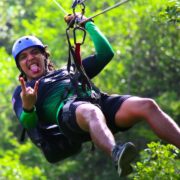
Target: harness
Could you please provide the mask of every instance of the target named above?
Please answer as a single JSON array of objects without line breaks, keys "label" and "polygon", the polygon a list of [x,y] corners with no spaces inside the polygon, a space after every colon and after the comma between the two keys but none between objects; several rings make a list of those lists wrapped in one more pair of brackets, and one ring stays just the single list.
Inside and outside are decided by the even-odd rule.
[{"label": "harness", "polygon": [[[67,69],[71,82],[72,85],[75,91],[75,95],[79,96],[79,90],[78,92],[79,84],[80,82],[81,84],[81,88],[83,92],[87,94],[87,97],[90,98],[97,100],[100,98],[100,90],[95,87],[90,79],[87,75],[82,64],[81,55],[81,47],[84,43],[86,36],[86,30],[81,26],[80,26],[79,22],[83,16],[85,12],[85,9],[84,0],[80,0],[78,1],[74,1],[73,6],[72,4],[74,18],[70,21],[66,29],[66,33],[68,45],[68,51],[69,57],[68,55]],[[80,20],[76,13],[76,8],[77,4],[81,6],[81,15]],[[70,72],[72,65],[75,65],[74,68],[75,73],[73,75]],[[77,34],[81,34],[81,39],[80,41],[78,37],[77,39]],[[70,37],[74,38],[73,39],[73,46],[71,42],[72,42]],[[90,94],[86,93],[90,92]],[[74,99],[76,98],[71,98]]]},{"label": "harness", "polygon": [[[68,60],[67,67],[68,72],[70,72],[70,68],[72,64],[72,57],[76,68],[76,72],[73,76],[69,76],[73,85],[75,89],[77,89],[78,81],[79,79],[81,82],[83,91],[85,92],[88,90],[92,91],[92,88],[93,86],[91,81],[86,74],[84,69],[82,65],[81,57],[80,53],[81,45],[84,43],[86,35],[86,31],[85,30],[81,25],[104,13],[109,11],[129,1],[130,0],[122,0],[114,5],[105,9],[102,11],[84,20],[83,21],[83,16],[85,13],[85,9],[86,7],[84,2],[86,1],[84,0],[74,0],[71,7],[72,7],[74,18],[69,23],[67,29],[66,27],[66,32],[67,40],[69,48],[69,56]],[[60,8],[60,10],[67,16],[68,14],[59,3],[55,0],[52,1]],[[83,32],[82,41],[78,42],[77,40],[77,36],[76,33],[79,32]],[[77,6],[80,6],[81,8],[81,16],[80,19],[77,15],[76,10]],[[70,30],[73,29],[72,31],[74,42],[74,46],[72,46],[70,39]],[[92,93],[91,95],[93,99],[94,94]],[[76,93],[78,94],[78,90]]]},{"label": "harness", "polygon": [[[73,33],[74,43],[75,47],[72,46],[70,39],[70,30],[72,27],[72,22],[70,22],[70,23],[66,30],[67,39],[69,50],[69,55],[68,59],[67,68],[68,72],[70,72],[70,68],[72,64],[72,58],[75,65],[75,73],[72,78],[72,76],[70,76],[70,78],[72,82],[75,86],[76,89],[77,83],[78,78],[81,81],[82,85],[82,90],[84,91],[88,90],[86,89],[92,90],[92,87],[91,82],[87,75],[86,75],[83,65],[82,67],[81,52],[81,46],[84,42],[85,41],[86,33],[85,29],[79,26],[73,27]],[[76,35],[78,31],[83,33],[83,37],[81,42],[78,42],[77,39]]]}]

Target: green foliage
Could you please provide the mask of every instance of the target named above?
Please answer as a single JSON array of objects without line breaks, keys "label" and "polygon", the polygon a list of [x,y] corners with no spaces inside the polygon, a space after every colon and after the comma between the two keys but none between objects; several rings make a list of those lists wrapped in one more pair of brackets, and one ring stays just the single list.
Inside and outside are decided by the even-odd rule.
[{"label": "green foliage", "polygon": [[160,21],[163,21],[168,23],[172,23],[180,25],[180,2],[177,0],[171,0],[167,2],[166,8],[162,10],[159,14]]},{"label": "green foliage", "polygon": [[176,160],[180,154],[180,150],[175,147],[171,145],[166,145],[166,146],[159,143],[151,142],[153,143],[148,144],[148,148],[141,152],[140,162],[137,162],[135,166],[136,173],[134,173],[133,178],[135,180],[147,180],[158,179],[169,180],[169,179],[178,180],[179,178],[180,166],[180,160]]},{"label": "green foliage", "polygon": [[0,176],[2,180],[17,180],[21,179],[22,180],[26,180],[39,179],[44,180],[46,179],[43,175],[41,171],[40,171],[38,167],[33,167],[33,168],[25,166],[26,165],[21,164],[18,156],[11,151],[8,151],[6,154],[6,156],[2,158],[0,158],[1,163],[0,164]]},{"label": "green foliage", "polygon": [[[118,178],[112,163],[106,156],[97,150],[93,153],[89,153],[89,144],[85,146],[83,152],[75,157],[70,158],[55,165],[47,163],[40,151],[28,141],[23,145],[17,142],[21,132],[16,118],[13,112],[11,102],[11,97],[14,90],[18,83],[18,72],[11,54],[11,48],[14,41],[21,36],[31,34],[38,36],[49,48],[51,53],[51,57],[58,67],[67,62],[68,52],[65,32],[66,24],[63,20],[64,15],[52,0],[37,1],[29,0],[0,0],[0,53],[1,57],[0,64],[1,71],[0,76],[0,121],[1,119],[0,128],[1,132],[0,137],[0,179],[59,179],[64,180],[69,179],[76,180],[81,179],[110,180],[114,180]],[[115,52],[115,55],[111,63],[103,70],[99,76],[94,79],[95,84],[103,90],[110,93],[131,94],[155,98],[162,108],[178,122],[180,118],[180,93],[179,89],[180,85],[180,53],[179,49],[180,45],[179,22],[179,4],[178,0],[135,0],[127,3],[94,19],[95,23],[102,31],[110,41]],[[154,173],[154,171],[162,177],[167,171],[169,179],[176,178],[175,172],[180,171],[173,166],[178,167],[179,161],[172,152],[170,146],[163,146],[154,144],[150,147],[151,155],[147,151],[143,152],[139,163],[142,168],[136,173],[135,178],[141,175],[147,177]],[[121,133],[116,139],[124,141],[131,140],[137,142],[141,150],[147,142],[158,139],[157,138],[146,125],[141,124],[126,132]],[[86,16],[89,17],[114,4],[118,1],[113,0],[103,1],[91,0],[86,2]],[[94,47],[87,34],[85,43],[81,49],[83,59],[84,58],[94,53]],[[73,0],[57,0],[68,13],[72,13],[71,5]],[[161,153],[157,153],[158,149],[172,157],[172,161],[165,156],[164,162]],[[162,174],[156,169],[160,166],[162,170]],[[148,164],[147,172],[144,162]],[[151,163],[146,160],[151,157]]]},{"label": "green foliage", "polygon": [[[172,24],[162,23],[155,19],[159,16],[159,12],[166,7],[167,1],[148,1],[144,2],[137,1],[126,7],[124,11],[117,12],[117,16],[114,17],[115,26],[118,27],[118,31],[109,37],[113,44],[114,49],[116,53],[114,59],[115,63],[107,67],[107,71],[102,72],[100,76],[103,81],[99,80],[99,85],[107,90],[108,87],[109,92],[119,92],[152,97],[158,96],[162,93],[169,90],[170,88],[174,90],[179,94],[178,88],[180,84],[179,83],[180,58],[179,49],[180,44],[177,40],[179,37],[177,26]],[[119,72],[119,66],[123,67]],[[110,82],[107,87],[107,81]],[[110,77],[111,81],[106,77]]]},{"label": "green foliage", "polygon": [[4,47],[1,47],[0,50],[1,58],[0,63],[0,67],[1,71],[0,76],[1,81],[0,86],[0,97],[1,101],[0,106],[0,117],[1,121],[0,126],[1,131],[0,135],[0,139],[4,139],[0,141],[0,143],[1,147],[6,146],[8,143],[9,138],[12,134],[11,130],[10,132],[9,129],[11,125],[12,125],[10,119],[11,119],[13,115],[10,110],[11,108],[11,104],[12,88],[14,88],[14,86],[12,82],[15,82],[17,74],[17,70],[15,67],[14,61],[7,53]]},{"label": "green foliage", "polygon": [[[47,179],[43,174],[42,168],[41,170],[38,166],[39,165],[34,164],[34,166],[29,166],[25,163],[24,165],[22,162],[21,155],[24,153],[26,153],[31,150],[32,146],[31,144],[27,144],[23,145],[18,144],[17,141],[12,139],[11,142],[17,148],[12,148],[3,153],[2,151],[0,154],[0,179],[3,180],[30,180],[34,179],[41,180],[45,180]],[[26,157],[26,161],[30,161],[32,159],[27,159]]]},{"label": "green foliage", "polygon": [[166,112],[170,115],[174,117],[176,120],[180,119],[180,110],[179,112],[180,107],[180,103],[179,98],[176,93],[177,92],[171,91],[167,92],[166,92],[160,95],[157,99],[157,101],[165,112]]}]

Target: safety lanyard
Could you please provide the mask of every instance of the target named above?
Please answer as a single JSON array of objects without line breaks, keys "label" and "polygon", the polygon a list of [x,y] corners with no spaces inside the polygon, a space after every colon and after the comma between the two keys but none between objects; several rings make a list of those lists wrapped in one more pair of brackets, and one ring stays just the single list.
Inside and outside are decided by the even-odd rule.
[{"label": "safety lanyard", "polygon": [[[81,46],[84,42],[85,41],[86,33],[85,29],[79,26],[72,27],[72,25],[70,21],[69,25],[66,30],[67,40],[69,48],[69,55],[68,59],[67,68],[68,72],[70,72],[70,70],[72,63],[72,57],[76,68],[80,75],[80,79],[79,80],[81,80],[82,88],[85,92],[87,89],[92,90],[91,82],[86,73],[82,64],[81,55]],[[73,32],[74,46],[72,46],[70,38],[70,30],[73,29]],[[82,32],[83,34],[81,42],[79,41],[77,41],[77,32]],[[77,76],[76,78],[75,76],[71,78],[73,83],[73,84],[77,84],[75,85],[76,87],[74,88],[78,88],[77,86],[78,81]],[[77,82],[74,82],[75,81]]]}]

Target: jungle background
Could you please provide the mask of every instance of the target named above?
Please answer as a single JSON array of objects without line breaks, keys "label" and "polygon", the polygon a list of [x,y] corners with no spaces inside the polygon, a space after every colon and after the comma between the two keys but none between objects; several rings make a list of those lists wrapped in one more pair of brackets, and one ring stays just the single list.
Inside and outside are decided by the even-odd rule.
[{"label": "jungle background", "polygon": [[[86,143],[81,153],[56,164],[49,164],[44,158],[41,152],[27,139],[24,143],[20,143],[19,140],[21,133],[18,121],[12,109],[11,99],[13,91],[18,84],[18,71],[15,65],[11,52],[12,45],[17,38],[24,35],[35,35],[48,45],[53,60],[57,68],[67,63],[68,51],[65,30],[67,26],[63,19],[65,15],[52,0],[1,0],[0,5],[0,108],[0,180],[80,180],[114,180],[119,179],[112,162],[106,155],[96,148],[92,153],[91,148],[91,143]],[[100,16],[94,18],[94,22],[101,30],[109,40],[115,52],[114,58],[107,66],[93,81],[100,89],[109,93],[131,94],[155,99],[163,110],[169,114],[180,125],[180,13],[180,4],[178,0],[132,0],[127,3]],[[139,151],[139,155],[133,165],[134,169],[134,173],[123,179],[168,179],[180,179],[180,169],[179,150],[173,146],[169,145],[157,138],[146,124],[142,122],[126,132],[116,134],[117,141],[122,142],[131,141],[135,143]],[[89,17],[118,2],[114,0],[101,1],[93,0],[85,0],[86,8],[85,16]],[[82,58],[94,53],[93,45],[88,35],[82,48]],[[72,0],[57,0],[68,13],[72,13]]]}]

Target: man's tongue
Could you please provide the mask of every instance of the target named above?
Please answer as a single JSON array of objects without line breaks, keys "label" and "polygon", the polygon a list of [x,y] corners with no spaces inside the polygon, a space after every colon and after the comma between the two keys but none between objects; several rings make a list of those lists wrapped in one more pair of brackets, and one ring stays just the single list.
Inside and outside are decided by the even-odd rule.
[{"label": "man's tongue", "polygon": [[38,68],[37,64],[33,64],[30,66],[30,70],[34,73],[37,73],[39,70],[39,66]]}]

